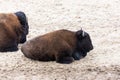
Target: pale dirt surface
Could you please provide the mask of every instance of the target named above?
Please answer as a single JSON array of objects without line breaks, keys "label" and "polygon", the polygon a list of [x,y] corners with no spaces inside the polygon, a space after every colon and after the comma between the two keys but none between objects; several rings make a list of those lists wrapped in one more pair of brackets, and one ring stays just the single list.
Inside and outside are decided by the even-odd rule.
[{"label": "pale dirt surface", "polygon": [[[44,34],[48,32],[53,31],[60,29],[66,29],[74,31],[79,30],[81,27],[90,34],[93,42],[94,48],[94,50],[88,53],[87,57],[78,61],[76,61],[70,64],[60,64],[55,62],[41,62],[28,59],[24,56],[20,50],[16,52],[14,52],[0,53],[0,80],[120,80],[120,0],[0,0],[0,12],[9,12],[24,11],[28,17],[29,22],[30,30],[28,37],[28,40],[35,37],[36,36]],[[19,49],[20,47],[22,45],[19,45]]]}]

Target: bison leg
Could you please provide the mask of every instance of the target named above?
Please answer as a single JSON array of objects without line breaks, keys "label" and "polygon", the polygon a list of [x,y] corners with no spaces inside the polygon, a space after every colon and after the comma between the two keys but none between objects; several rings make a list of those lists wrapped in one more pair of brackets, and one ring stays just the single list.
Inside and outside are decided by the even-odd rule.
[{"label": "bison leg", "polygon": [[9,46],[11,45],[0,48],[0,52],[6,52],[10,51],[11,52],[19,50],[18,49],[17,45]]},{"label": "bison leg", "polygon": [[72,54],[73,58],[76,60],[80,60],[81,58],[81,57],[80,53],[76,52]]},{"label": "bison leg", "polygon": [[75,60],[71,57],[64,57],[60,59],[55,60],[57,61],[56,62],[64,64],[68,64],[73,62]]},{"label": "bison leg", "polygon": [[79,60],[83,58],[88,54],[84,52],[74,52],[72,55],[75,60]]},{"label": "bison leg", "polygon": [[56,56],[56,62],[64,64],[68,64],[73,62],[74,60],[72,56],[71,52],[67,51],[63,51],[65,52],[62,52],[57,55]]}]

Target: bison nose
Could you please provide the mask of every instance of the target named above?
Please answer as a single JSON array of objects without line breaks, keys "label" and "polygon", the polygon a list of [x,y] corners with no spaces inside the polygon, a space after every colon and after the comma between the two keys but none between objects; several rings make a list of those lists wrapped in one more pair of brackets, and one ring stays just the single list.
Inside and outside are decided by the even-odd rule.
[{"label": "bison nose", "polygon": [[90,50],[94,49],[93,48],[93,46],[91,46]]}]

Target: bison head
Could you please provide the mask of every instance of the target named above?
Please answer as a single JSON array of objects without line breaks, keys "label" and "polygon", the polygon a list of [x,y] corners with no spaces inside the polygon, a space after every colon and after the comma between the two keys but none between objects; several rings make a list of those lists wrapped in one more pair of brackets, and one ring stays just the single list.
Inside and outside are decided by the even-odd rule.
[{"label": "bison head", "polygon": [[20,41],[20,43],[24,43],[26,40],[26,36],[28,33],[29,27],[27,18],[24,12],[18,11],[20,12],[16,12],[15,14],[18,18],[20,23],[22,26],[23,31]]},{"label": "bison head", "polygon": [[79,60],[81,58],[86,56],[88,54],[86,53],[93,49],[93,47],[91,39],[88,33],[82,30],[82,29],[76,32],[77,40],[78,40],[77,43],[77,49],[73,55],[73,56],[75,60]]}]

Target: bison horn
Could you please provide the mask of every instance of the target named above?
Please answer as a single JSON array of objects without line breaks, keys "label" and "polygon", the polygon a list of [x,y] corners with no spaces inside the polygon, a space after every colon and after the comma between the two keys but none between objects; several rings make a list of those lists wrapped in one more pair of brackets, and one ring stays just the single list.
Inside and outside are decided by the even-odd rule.
[{"label": "bison horn", "polygon": [[86,32],[82,31],[82,35],[84,38],[85,34],[85,33]]},{"label": "bison horn", "polygon": [[82,28],[81,26],[82,34],[83,38],[85,35],[85,33],[82,29]]}]

